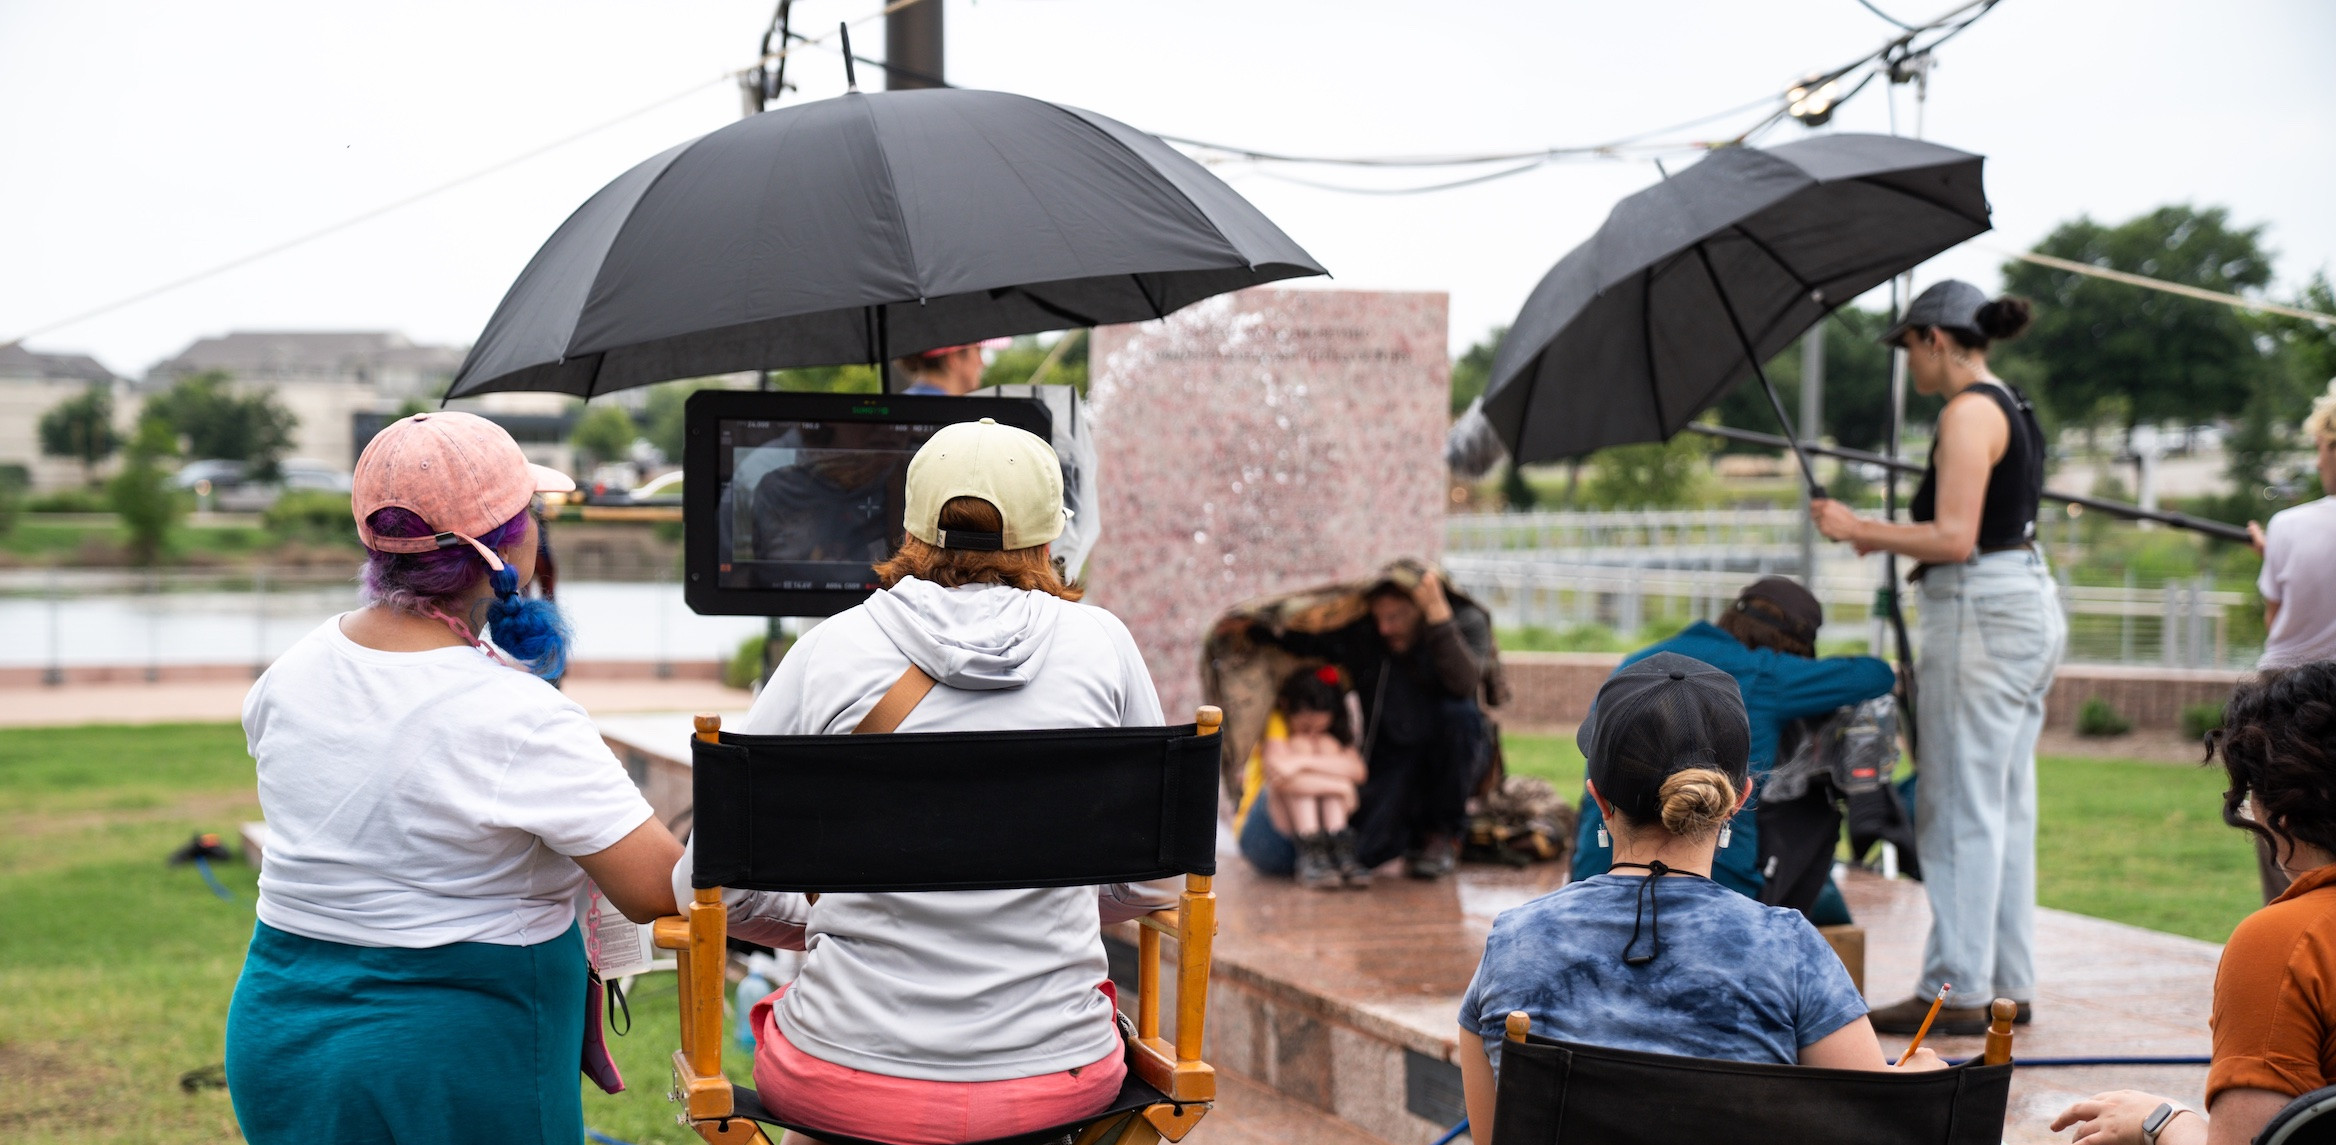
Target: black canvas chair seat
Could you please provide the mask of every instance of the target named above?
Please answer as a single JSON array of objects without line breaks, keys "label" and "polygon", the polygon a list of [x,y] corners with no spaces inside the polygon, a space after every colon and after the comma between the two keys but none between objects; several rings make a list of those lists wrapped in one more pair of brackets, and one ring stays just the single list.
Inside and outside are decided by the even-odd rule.
[{"label": "black canvas chair seat", "polygon": [[[1007,1137],[996,1138],[968,1145],[1053,1145],[1106,1118],[1133,1112],[1166,1100],[1164,1095],[1135,1075],[1132,1068],[1111,1104],[1102,1111],[1073,1123]],[[898,1143],[853,1137],[785,1121],[767,1111],[755,1090],[742,1086],[733,1086],[736,1115],[755,1121],[805,1133],[828,1145],[894,1145]]]},{"label": "black canvas chair seat", "polygon": [[1910,1073],[1860,1071],[1701,1059],[1614,1049],[1530,1037],[1502,1045],[1492,1145],[1560,1145],[1625,1142],[1635,1145],[1698,1145],[1726,1141],[1859,1145],[1997,1145],[2001,1138],[2013,1065],[1966,1064],[1942,1070]]},{"label": "black canvas chair seat", "polygon": [[719,742],[693,741],[695,809],[695,886],[826,893],[1036,888],[1146,881],[1184,874],[1214,875],[1218,737],[1183,727],[893,734],[880,736],[766,736],[720,733]]}]

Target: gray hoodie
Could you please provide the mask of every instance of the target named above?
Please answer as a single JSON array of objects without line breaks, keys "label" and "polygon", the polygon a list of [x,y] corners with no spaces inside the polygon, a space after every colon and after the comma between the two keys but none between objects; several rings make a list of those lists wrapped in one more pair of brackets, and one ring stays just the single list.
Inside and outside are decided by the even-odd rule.
[{"label": "gray hoodie", "polygon": [[[1109,1003],[1097,988],[1108,976],[1099,927],[1174,903],[1169,883],[1099,887],[899,894],[827,894],[811,905],[801,894],[727,891],[732,934],[751,942],[807,951],[801,974],[775,1009],[780,1029],[795,1047],[825,1061],[882,1075],[960,1082],[1033,1077],[1093,1063],[1119,1051]],[[912,661],[940,683],[901,724],[899,732],[1145,726],[1164,723],[1153,683],[1125,626],[1104,610],[1040,593],[989,585],[945,589],[912,578],[813,628],[788,652],[740,729],[755,734],[848,734]],[[689,858],[675,873],[676,894],[687,901]]]}]

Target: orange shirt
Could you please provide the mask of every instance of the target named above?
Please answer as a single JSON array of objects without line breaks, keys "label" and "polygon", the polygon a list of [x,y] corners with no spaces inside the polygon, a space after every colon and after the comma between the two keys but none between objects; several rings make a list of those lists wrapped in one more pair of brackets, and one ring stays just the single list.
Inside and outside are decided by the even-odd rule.
[{"label": "orange shirt", "polygon": [[2240,922],[2226,946],[2218,967],[2212,1007],[2212,1059],[2205,1093],[2209,1106],[2225,1090],[2253,1087],[2295,1097],[2336,1081],[2336,864],[2304,872],[2278,899]]}]

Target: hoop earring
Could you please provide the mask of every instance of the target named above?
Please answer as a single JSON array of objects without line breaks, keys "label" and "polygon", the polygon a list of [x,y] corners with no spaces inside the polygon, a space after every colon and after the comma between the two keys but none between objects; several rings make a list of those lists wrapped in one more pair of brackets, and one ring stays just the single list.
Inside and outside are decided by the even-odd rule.
[{"label": "hoop earring", "polygon": [[1718,849],[1724,850],[1730,846],[1732,839],[1732,824],[1724,822],[1718,833]]},{"label": "hoop earring", "polygon": [[1611,839],[1607,828],[1602,825],[1596,831],[1596,843],[1600,848],[1610,850],[1612,846]]}]

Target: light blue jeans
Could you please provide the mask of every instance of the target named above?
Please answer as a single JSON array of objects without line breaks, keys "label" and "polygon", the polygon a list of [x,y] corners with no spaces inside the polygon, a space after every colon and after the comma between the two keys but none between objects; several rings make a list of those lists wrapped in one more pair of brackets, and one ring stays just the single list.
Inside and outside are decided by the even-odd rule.
[{"label": "light blue jeans", "polygon": [[1916,832],[1921,872],[1933,914],[1918,997],[1931,997],[1943,983],[1953,983],[1957,1006],[1982,1005],[1993,996],[2028,1002],[2034,998],[2035,839],[2037,812],[2035,751],[2054,671],[2065,649],[2067,630],[2057,591],[2041,556],[2024,550],[1982,554],[1968,563],[1931,567],[1920,581],[1920,645],[1917,665],[1920,792],[1916,809]]}]

